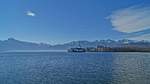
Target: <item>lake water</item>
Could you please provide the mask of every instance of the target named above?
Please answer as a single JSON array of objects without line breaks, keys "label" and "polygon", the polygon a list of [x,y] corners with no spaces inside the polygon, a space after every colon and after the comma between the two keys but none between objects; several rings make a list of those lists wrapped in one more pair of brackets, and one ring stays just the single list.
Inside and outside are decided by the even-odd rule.
[{"label": "lake water", "polygon": [[57,52],[9,52],[5,53],[1,53],[0,56],[0,84],[150,84],[150,53],[127,52],[123,53],[119,52],[119,53],[104,52],[100,53],[77,53]]}]

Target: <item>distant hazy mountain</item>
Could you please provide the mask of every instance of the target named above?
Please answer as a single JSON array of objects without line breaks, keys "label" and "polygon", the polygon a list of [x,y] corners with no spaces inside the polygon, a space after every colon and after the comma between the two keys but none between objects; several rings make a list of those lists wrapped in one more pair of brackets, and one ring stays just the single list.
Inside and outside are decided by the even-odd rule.
[{"label": "distant hazy mountain", "polygon": [[68,43],[56,45],[52,45],[43,43],[36,43],[21,41],[17,40],[13,38],[9,38],[8,40],[0,41],[0,51],[13,50],[65,50],[69,48],[75,47],[79,47],[79,43],[81,47],[95,47],[99,45],[104,46],[111,47],[115,47],[130,46],[142,47],[146,48],[144,47],[149,47],[150,49],[150,42],[146,41],[139,41],[129,40],[125,39],[116,41],[108,39],[109,40],[97,40],[92,42],[86,41],[73,41]]},{"label": "distant hazy mountain", "polygon": [[0,50],[42,50],[45,49],[43,50],[48,49],[52,46],[48,44],[44,44],[42,43],[40,44],[29,42],[20,41],[13,38],[9,38],[8,40],[0,41]]}]

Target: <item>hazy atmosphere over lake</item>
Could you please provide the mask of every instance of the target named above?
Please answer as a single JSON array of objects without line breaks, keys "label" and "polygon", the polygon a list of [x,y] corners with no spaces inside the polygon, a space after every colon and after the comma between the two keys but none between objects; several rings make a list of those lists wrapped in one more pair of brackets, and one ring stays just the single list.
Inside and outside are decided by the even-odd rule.
[{"label": "hazy atmosphere over lake", "polygon": [[1,22],[0,29],[0,36],[1,40],[4,40],[10,37],[25,41],[38,42],[44,42],[52,44],[57,44],[64,43],[76,40],[86,40],[91,41],[105,39],[114,39],[114,40],[126,38],[126,39],[139,40],[149,40],[150,34],[149,36],[150,30],[149,31],[150,25],[150,1],[148,0],[93,0],[1,0],[0,3],[0,8],[1,12],[0,19],[1,17],[0,24]]},{"label": "hazy atmosphere over lake", "polygon": [[150,0],[0,0],[0,67],[0,84],[150,84]]}]

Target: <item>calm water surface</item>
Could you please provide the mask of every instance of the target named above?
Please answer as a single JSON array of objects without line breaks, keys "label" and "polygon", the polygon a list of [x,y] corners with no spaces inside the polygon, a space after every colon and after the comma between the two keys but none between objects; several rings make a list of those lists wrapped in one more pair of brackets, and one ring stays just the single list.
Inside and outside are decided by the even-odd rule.
[{"label": "calm water surface", "polygon": [[56,52],[8,52],[6,53],[0,53],[0,84],[150,84],[150,53],[137,53],[139,52],[133,53],[110,53],[106,52],[100,53],[78,53]]}]

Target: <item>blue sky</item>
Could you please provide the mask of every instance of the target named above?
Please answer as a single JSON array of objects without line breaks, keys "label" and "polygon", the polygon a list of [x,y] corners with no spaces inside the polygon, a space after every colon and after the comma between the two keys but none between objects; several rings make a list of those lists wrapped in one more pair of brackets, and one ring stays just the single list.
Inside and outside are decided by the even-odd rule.
[{"label": "blue sky", "polygon": [[20,40],[36,42],[44,42],[53,44],[69,42],[69,41],[78,40],[89,40],[89,41],[105,39],[122,39],[124,38],[138,40],[150,40],[150,0],[1,0],[0,3],[0,8],[1,12],[0,17],[0,39],[3,40],[12,37]]}]

